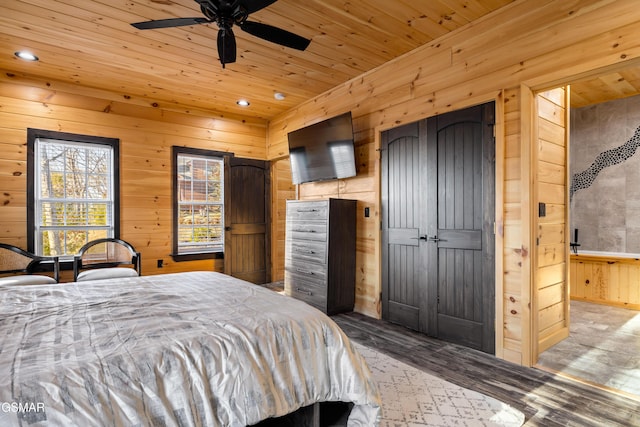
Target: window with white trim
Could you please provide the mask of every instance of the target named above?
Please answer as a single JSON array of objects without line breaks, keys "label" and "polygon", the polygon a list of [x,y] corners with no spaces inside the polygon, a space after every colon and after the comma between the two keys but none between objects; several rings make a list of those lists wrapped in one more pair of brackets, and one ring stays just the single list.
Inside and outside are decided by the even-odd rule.
[{"label": "window with white trim", "polygon": [[29,143],[30,161],[32,165],[30,176],[32,192],[30,210],[30,249],[38,255],[68,257],[73,256],[88,241],[106,237],[118,237],[118,209],[116,161],[118,153],[118,140],[114,139],[65,134],[47,131],[30,132]]},{"label": "window with white trim", "polygon": [[185,255],[222,253],[224,249],[224,160],[222,156],[215,152],[204,150],[191,149],[183,147],[173,147],[174,161],[174,255]]}]

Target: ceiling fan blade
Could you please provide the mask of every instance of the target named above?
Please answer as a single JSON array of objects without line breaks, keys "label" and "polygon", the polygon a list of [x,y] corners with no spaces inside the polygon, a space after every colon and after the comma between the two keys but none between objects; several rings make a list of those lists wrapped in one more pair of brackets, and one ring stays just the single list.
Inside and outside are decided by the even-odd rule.
[{"label": "ceiling fan blade", "polygon": [[166,28],[201,24],[212,23],[209,19],[201,17],[193,17],[189,18],[172,18],[159,20],[155,20],[136,23],[132,23],[131,25],[140,30],[153,29]]},{"label": "ceiling fan blade", "polygon": [[226,29],[219,29],[218,34],[217,43],[218,53],[223,69],[226,63],[232,63],[236,61],[236,43],[234,34],[230,27]]},{"label": "ceiling fan blade", "polygon": [[241,1],[241,5],[245,8],[248,14],[250,14],[267,7],[272,4],[278,0],[245,0]]},{"label": "ceiling fan blade", "polygon": [[311,40],[305,38],[290,32],[270,25],[257,22],[246,21],[238,25],[242,30],[250,34],[268,41],[299,50],[305,50],[309,45]]}]

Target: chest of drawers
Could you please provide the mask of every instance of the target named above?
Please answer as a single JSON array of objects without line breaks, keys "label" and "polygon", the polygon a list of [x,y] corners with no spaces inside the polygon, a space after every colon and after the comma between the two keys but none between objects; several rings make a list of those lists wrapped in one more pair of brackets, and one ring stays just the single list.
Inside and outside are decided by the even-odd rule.
[{"label": "chest of drawers", "polygon": [[285,294],[304,301],[329,314],[352,311],[355,300],[355,266],[356,200],[330,199],[309,201],[287,201],[285,248]]}]

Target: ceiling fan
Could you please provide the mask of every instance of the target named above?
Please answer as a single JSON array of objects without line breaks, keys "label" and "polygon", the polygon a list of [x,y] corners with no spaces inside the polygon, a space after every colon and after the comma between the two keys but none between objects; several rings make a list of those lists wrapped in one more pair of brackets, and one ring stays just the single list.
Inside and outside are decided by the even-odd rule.
[{"label": "ceiling fan", "polygon": [[236,45],[235,36],[232,29],[233,25],[250,34],[271,42],[299,50],[305,50],[309,44],[310,40],[285,30],[266,24],[247,20],[250,14],[273,4],[276,0],[194,0],[199,4],[204,17],[174,18],[148,21],[130,24],[139,30],[166,28],[201,24],[216,23],[218,27],[217,47],[220,61],[224,69],[226,63],[232,63],[236,61]]}]

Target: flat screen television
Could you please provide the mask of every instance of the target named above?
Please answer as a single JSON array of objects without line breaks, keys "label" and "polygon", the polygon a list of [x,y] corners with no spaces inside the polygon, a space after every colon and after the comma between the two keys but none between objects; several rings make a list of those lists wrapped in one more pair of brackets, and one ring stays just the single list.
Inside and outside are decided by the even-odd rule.
[{"label": "flat screen television", "polygon": [[356,170],[354,148],[354,141],[351,111],[292,132],[288,133],[288,139],[292,176],[292,180],[294,184],[352,177],[356,175]]}]

